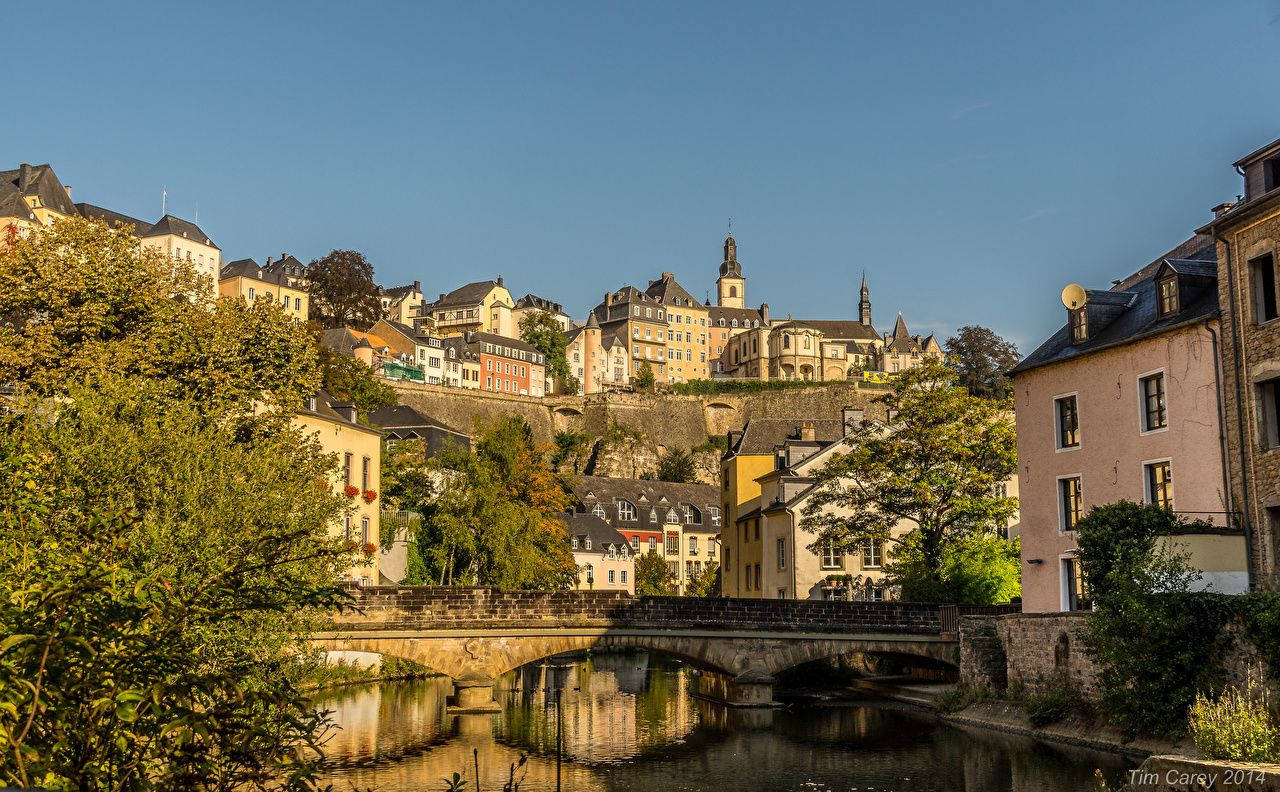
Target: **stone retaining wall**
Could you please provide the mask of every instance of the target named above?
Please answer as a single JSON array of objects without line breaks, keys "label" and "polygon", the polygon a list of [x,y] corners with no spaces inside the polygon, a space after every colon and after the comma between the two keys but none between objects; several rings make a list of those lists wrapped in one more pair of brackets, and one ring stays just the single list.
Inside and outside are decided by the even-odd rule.
[{"label": "stone retaining wall", "polygon": [[963,682],[1003,689],[1007,687],[1034,687],[1039,680],[1065,673],[1086,697],[1096,696],[1097,666],[1086,653],[1078,635],[1087,615],[1083,613],[1025,613],[1000,616],[966,616],[961,618],[960,641],[960,677]]}]

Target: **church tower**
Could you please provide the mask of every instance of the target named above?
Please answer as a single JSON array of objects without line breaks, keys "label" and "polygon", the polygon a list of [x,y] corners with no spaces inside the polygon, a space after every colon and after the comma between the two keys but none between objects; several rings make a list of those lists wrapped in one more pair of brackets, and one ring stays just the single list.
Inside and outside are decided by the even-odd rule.
[{"label": "church tower", "polygon": [[743,308],[745,304],[745,279],[742,275],[741,266],[736,257],[736,243],[730,231],[724,243],[724,258],[719,269],[719,277],[717,281],[717,306],[732,308]]},{"label": "church tower", "polygon": [[862,325],[870,327],[872,323],[871,312],[871,305],[865,272],[864,270],[861,286],[859,308],[859,320]]}]

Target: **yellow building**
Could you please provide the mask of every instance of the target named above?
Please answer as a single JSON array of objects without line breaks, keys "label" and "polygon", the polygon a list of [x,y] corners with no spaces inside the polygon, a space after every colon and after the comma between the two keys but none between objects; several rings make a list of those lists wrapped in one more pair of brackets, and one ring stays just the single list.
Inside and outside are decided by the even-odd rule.
[{"label": "yellow building", "polygon": [[446,294],[440,294],[438,300],[425,306],[423,310],[435,323],[436,330],[442,335],[460,335],[468,331],[480,331],[511,338],[516,337],[517,330],[514,323],[513,312],[515,307],[510,293],[503,284],[503,279],[500,275],[496,280],[469,283]]},{"label": "yellow building", "polygon": [[606,293],[603,301],[592,310],[601,331],[602,338],[610,335],[629,340],[631,354],[629,368],[632,379],[638,375],[645,363],[649,365],[657,382],[668,382],[667,355],[667,337],[668,325],[666,308],[656,302],[654,298],[632,286],[625,286],[617,291]]},{"label": "yellow building", "polygon": [[216,299],[219,293],[219,277],[221,269],[221,250],[196,224],[165,213],[162,218],[145,231],[140,228],[135,231],[140,237],[143,245],[157,250],[170,257],[187,261],[199,276],[206,279],[211,288],[211,298]]},{"label": "yellow building", "polygon": [[381,434],[358,421],[354,405],[337,401],[322,391],[309,399],[294,419],[304,432],[316,436],[323,451],[337,456],[338,467],[331,483],[335,490],[350,498],[350,508],[333,530],[357,546],[358,560],[344,576],[348,580],[365,585],[379,584],[380,489]]},{"label": "yellow building", "polygon": [[251,304],[259,300],[269,300],[278,301],[286,312],[297,322],[307,321],[310,307],[308,292],[304,289],[289,285],[289,281],[281,275],[265,271],[251,258],[235,260],[223,267],[218,282],[219,296],[242,299]]},{"label": "yellow building", "polygon": [[708,351],[708,307],[704,305],[678,283],[671,272],[663,272],[658,280],[650,281],[645,293],[657,306],[661,306],[665,311],[666,326],[665,381],[672,383],[709,378]]},{"label": "yellow building", "polygon": [[405,325],[413,326],[415,318],[420,318],[425,309],[426,303],[419,280],[412,283],[402,286],[381,289],[381,304],[384,318],[390,321]]}]

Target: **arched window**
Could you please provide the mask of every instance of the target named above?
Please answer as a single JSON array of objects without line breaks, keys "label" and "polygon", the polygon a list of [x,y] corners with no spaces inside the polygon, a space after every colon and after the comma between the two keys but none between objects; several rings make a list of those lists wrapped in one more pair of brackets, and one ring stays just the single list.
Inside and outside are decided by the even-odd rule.
[{"label": "arched window", "polygon": [[628,501],[624,500],[619,500],[616,502],[617,516],[620,521],[635,521],[637,517],[637,511],[634,505]]},{"label": "arched window", "polygon": [[731,285],[729,289],[729,297],[737,297],[737,291],[736,286]]},{"label": "arched window", "polygon": [[668,510],[666,517],[666,524],[676,525],[679,524],[679,517],[675,509],[673,508]]},{"label": "arched window", "polygon": [[809,350],[811,347],[811,341],[810,337],[806,335],[804,338],[804,349]]},{"label": "arched window", "polygon": [[721,327],[725,327],[725,320],[722,316],[718,321],[718,325]]},{"label": "arched window", "polygon": [[738,327],[738,320],[735,318],[731,320],[731,326],[735,328]]},{"label": "arched window", "polygon": [[656,509],[651,507],[649,514],[649,522],[654,523],[658,523],[658,518],[657,514]]},{"label": "arched window", "polygon": [[785,349],[790,348],[791,344],[791,337],[788,335],[783,335],[783,348]]}]

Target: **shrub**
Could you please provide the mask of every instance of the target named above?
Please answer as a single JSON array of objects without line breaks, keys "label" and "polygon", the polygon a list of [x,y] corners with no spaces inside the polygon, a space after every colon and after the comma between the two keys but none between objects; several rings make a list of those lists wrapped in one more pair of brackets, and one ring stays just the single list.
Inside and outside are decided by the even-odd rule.
[{"label": "shrub", "polygon": [[703,379],[669,384],[669,391],[678,395],[710,395],[788,390],[842,386],[847,386],[851,383],[846,381],[826,382],[799,380],[785,380],[763,381],[744,379],[710,380]]},{"label": "shrub", "polygon": [[718,451],[722,453],[727,452],[728,448],[728,438],[724,435],[709,435],[705,442],[691,448],[691,453]]},{"label": "shrub", "polygon": [[1197,746],[1208,758],[1252,762],[1273,763],[1280,759],[1280,726],[1272,716],[1269,707],[1269,695],[1251,668],[1244,689],[1230,687],[1220,696],[1213,700],[1199,693],[1189,712],[1188,721],[1190,731]]},{"label": "shrub", "polygon": [[1056,723],[1067,717],[1076,706],[1079,694],[1065,675],[1057,675],[1048,679],[1040,677],[1024,699],[1024,705],[1028,718],[1032,725],[1040,727]]},{"label": "shrub", "polygon": [[992,690],[984,685],[971,685],[963,682],[957,684],[935,697],[934,703],[941,712],[952,713],[960,711],[976,703],[992,697]]}]

